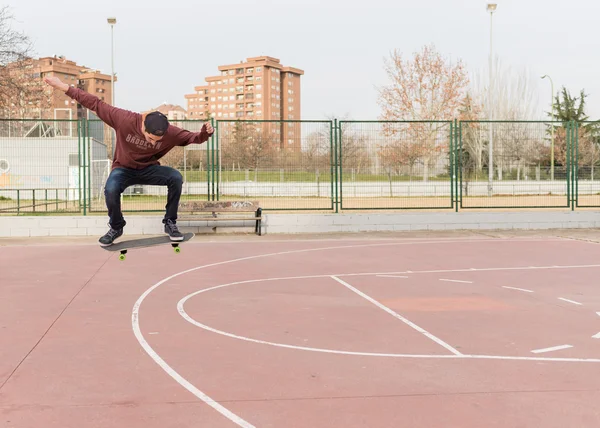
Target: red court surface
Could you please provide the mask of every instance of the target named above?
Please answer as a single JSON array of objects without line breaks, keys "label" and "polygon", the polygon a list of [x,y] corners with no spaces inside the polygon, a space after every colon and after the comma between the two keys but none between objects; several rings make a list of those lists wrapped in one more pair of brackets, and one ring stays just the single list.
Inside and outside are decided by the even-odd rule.
[{"label": "red court surface", "polygon": [[0,427],[5,428],[299,427],[463,427],[600,427],[600,246],[596,242],[549,234],[511,234],[491,236],[458,233],[434,235],[350,235],[319,239],[287,237],[194,238],[176,255],[168,245],[129,251],[126,261],[118,261],[118,253],[103,251],[93,239],[0,241]]}]

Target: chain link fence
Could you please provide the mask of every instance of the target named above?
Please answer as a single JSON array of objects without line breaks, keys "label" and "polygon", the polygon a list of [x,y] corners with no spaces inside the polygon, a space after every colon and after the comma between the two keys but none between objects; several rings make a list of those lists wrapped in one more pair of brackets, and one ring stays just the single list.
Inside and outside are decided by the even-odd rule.
[{"label": "chain link fence", "polygon": [[339,161],[340,209],[435,209],[452,208],[454,192],[452,153],[452,139],[453,123],[449,121],[413,122],[374,122],[340,121],[338,131],[337,157]]},{"label": "chain link fence", "polygon": [[[418,122],[350,121],[248,121],[225,120],[214,122],[215,133],[206,143],[174,148],[159,163],[178,169],[184,178],[182,200],[257,200],[266,211],[308,211],[436,209],[442,210],[507,208],[511,209],[600,207],[600,122],[496,121],[424,121]],[[104,186],[111,171],[115,139],[114,130],[97,119],[66,120],[0,119],[0,215],[51,213],[105,213]],[[162,212],[166,207],[167,187],[132,185],[122,195],[123,212]],[[204,121],[173,121],[175,126],[192,131],[201,131]]]},{"label": "chain link fence", "polygon": [[459,123],[459,168],[461,208],[554,208],[569,207],[571,192],[570,183],[572,179],[570,173],[571,157],[570,148],[574,144],[566,124],[559,122],[487,121],[464,121]]}]

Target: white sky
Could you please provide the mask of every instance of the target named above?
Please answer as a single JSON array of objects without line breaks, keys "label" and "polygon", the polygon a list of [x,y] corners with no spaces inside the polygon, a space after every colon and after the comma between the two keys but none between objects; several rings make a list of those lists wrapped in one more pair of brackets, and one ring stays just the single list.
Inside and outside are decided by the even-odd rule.
[{"label": "white sky", "polygon": [[[203,83],[206,76],[218,74],[217,65],[232,64],[253,56],[267,55],[279,58],[283,64],[306,70],[302,80],[302,119],[321,119],[331,115],[368,120],[377,119],[380,113],[375,86],[387,83],[382,61],[396,47],[407,57],[424,45],[433,43],[439,52],[452,60],[463,59],[470,73],[487,72],[490,18],[483,0],[319,0],[214,0],[103,0],[96,2],[69,0],[4,0],[18,21],[17,28],[26,32],[34,41],[36,56],[64,55],[80,64],[110,73],[110,28],[105,18],[116,15],[115,39],[116,105],[136,111],[149,109],[165,101],[187,107],[183,94],[193,92],[195,86]],[[546,109],[550,102],[550,82],[539,78],[545,74],[551,75],[557,92],[564,84],[575,96],[583,87],[589,95],[587,112],[592,119],[600,119],[600,63],[596,22],[600,12],[600,2],[593,0],[573,0],[567,2],[552,0],[498,0],[498,8],[494,16],[494,52],[503,64],[518,71],[527,70],[537,88],[541,108]]]}]

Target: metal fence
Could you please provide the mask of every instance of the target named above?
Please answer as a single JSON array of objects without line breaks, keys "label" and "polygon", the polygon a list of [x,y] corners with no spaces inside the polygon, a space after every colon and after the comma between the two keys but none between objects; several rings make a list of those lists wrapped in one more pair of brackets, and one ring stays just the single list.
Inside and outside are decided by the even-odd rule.
[{"label": "metal fence", "polygon": [[[500,121],[247,121],[223,120],[214,122],[215,134],[204,144],[175,148],[159,161],[179,170],[184,178],[182,200],[222,200],[245,199],[258,200],[265,210],[317,210],[321,211],[430,209],[445,210],[501,208],[555,208],[600,207],[600,127],[598,122]],[[68,213],[105,213],[104,186],[112,168],[114,131],[99,120],[36,120],[0,119],[0,214]],[[167,187],[132,185],[122,194],[122,207],[125,212],[161,212],[165,208]],[[192,131],[201,131],[204,121],[173,121],[175,126]]]},{"label": "metal fence", "polygon": [[440,209],[453,207],[454,191],[453,159],[451,155],[453,148],[453,123],[449,121],[414,121],[408,122],[340,121],[337,130],[337,154],[340,209],[352,210],[371,209]]},{"label": "metal fence", "polygon": [[564,208],[570,206],[571,196],[571,149],[574,145],[569,125],[561,122],[509,121],[465,121],[459,123],[459,135],[458,148],[459,154],[460,208]]},{"label": "metal fence", "polygon": [[259,199],[264,209],[287,210],[332,210],[334,206],[333,163],[333,125],[331,121],[231,121],[217,121],[215,148],[213,152],[216,175],[212,181],[216,186],[215,192],[217,200],[238,199]]}]

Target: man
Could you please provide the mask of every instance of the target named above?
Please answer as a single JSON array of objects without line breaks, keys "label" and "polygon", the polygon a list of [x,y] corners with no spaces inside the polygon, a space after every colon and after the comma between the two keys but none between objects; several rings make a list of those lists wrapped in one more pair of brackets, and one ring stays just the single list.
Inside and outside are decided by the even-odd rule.
[{"label": "man", "polygon": [[102,101],[98,98],[80,89],[63,83],[58,77],[44,77],[46,84],[64,92],[83,106],[95,112],[101,120],[116,131],[116,143],[112,169],[105,185],[105,196],[108,213],[110,230],[98,240],[102,246],[112,245],[123,233],[123,229],[126,224],[121,211],[121,194],[127,187],[137,184],[168,186],[166,212],[163,219],[164,229],[172,241],[182,241],[183,237],[176,225],[177,214],[183,181],[181,173],[175,169],[160,165],[159,159],[176,146],[186,146],[190,144],[200,144],[206,142],[214,131],[209,121],[205,123],[200,132],[190,132],[171,125],[166,116],[157,111],[147,114],[140,114],[114,107]]}]

